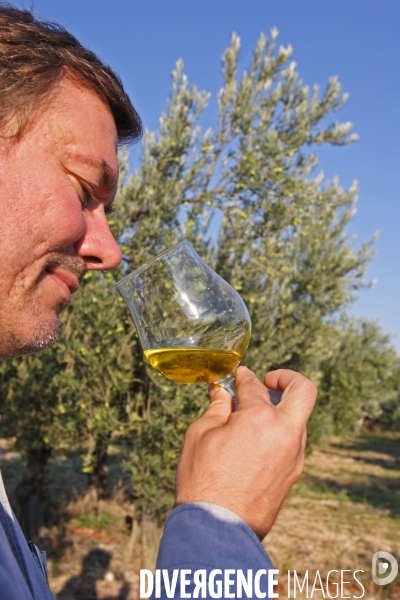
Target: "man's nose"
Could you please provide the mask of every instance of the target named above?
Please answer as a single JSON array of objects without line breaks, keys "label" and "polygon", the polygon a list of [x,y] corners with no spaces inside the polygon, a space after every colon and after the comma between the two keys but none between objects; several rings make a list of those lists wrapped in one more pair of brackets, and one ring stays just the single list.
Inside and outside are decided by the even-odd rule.
[{"label": "man's nose", "polygon": [[87,211],[86,216],[86,229],[83,235],[75,245],[75,253],[84,260],[88,270],[107,270],[112,269],[118,266],[122,259],[122,254],[118,244],[112,234],[105,215],[103,207],[99,207],[96,211]]}]

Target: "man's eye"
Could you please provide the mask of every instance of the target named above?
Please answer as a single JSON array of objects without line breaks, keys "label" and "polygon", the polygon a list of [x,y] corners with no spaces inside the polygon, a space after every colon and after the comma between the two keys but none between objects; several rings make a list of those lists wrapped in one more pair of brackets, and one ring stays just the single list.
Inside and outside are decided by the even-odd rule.
[{"label": "man's eye", "polygon": [[90,203],[92,199],[92,193],[89,188],[81,184],[83,198],[82,200],[82,204],[83,208],[87,208]]}]

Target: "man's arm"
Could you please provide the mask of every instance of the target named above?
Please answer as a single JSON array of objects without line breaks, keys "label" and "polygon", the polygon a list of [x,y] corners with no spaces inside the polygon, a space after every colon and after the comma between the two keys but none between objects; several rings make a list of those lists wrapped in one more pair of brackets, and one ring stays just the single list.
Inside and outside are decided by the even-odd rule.
[{"label": "man's arm", "polygon": [[[306,425],[316,400],[317,390],[314,384],[302,375],[289,370],[278,370],[266,374],[264,386],[247,367],[239,367],[236,379],[238,410],[233,412],[231,397],[223,388],[216,386],[211,390],[211,403],[204,415],[192,424],[187,431],[177,473],[176,488],[176,506],[192,502],[209,502],[223,506],[242,518],[261,539],[269,532],[276,518],[283,500],[302,472],[304,464],[304,451],[306,440]],[[267,387],[283,392],[281,401],[276,407],[271,403]]]},{"label": "man's arm", "polygon": [[[167,520],[157,562],[157,569],[192,569],[239,569],[268,570],[272,565],[260,542],[272,527],[284,498],[303,470],[306,438],[306,424],[315,403],[317,392],[315,385],[302,375],[289,370],[278,370],[266,374],[264,386],[249,369],[240,366],[236,378],[238,410],[233,412],[232,398],[224,389],[216,386],[210,391],[211,403],[204,415],[189,427],[178,467],[176,486],[176,507]],[[281,403],[275,407],[270,401],[267,388],[283,391]]]},{"label": "man's arm", "polygon": [[[154,587],[153,598],[171,598],[196,597],[200,598],[223,597],[236,597],[237,585],[237,570],[241,571],[246,579],[251,582],[252,592],[242,596],[249,598],[258,597],[253,583],[257,573],[264,571],[258,582],[261,592],[267,592],[267,571],[272,568],[271,561],[257,537],[248,525],[236,515],[227,509],[217,505],[206,503],[188,503],[175,508],[167,518],[157,560],[158,577],[160,582],[159,591]],[[174,594],[167,595],[168,588],[174,580],[174,571],[176,579],[175,589],[171,590]],[[231,584],[228,593],[224,579],[228,574]],[[218,588],[221,584],[223,593],[219,596],[212,595],[213,590],[218,593]],[[200,587],[201,578],[206,581],[204,587]],[[182,585],[182,575],[184,575],[187,585]],[[197,585],[198,594],[194,594]],[[214,579],[209,579],[214,572]],[[235,595],[229,596],[229,591]]]}]

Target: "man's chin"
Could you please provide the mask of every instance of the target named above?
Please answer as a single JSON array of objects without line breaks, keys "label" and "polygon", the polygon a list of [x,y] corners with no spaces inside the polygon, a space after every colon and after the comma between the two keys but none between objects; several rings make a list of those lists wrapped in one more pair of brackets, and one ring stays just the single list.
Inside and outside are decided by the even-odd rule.
[{"label": "man's chin", "polygon": [[57,340],[59,336],[59,326],[57,330],[47,334],[39,336],[33,339],[28,340],[24,340],[20,338],[14,338],[13,342],[9,344],[7,348],[1,352],[0,358],[7,359],[14,358],[25,355],[38,353],[51,347]]},{"label": "man's chin", "polygon": [[40,324],[35,331],[20,333],[12,332],[8,340],[4,340],[0,345],[0,359],[10,359],[25,355],[38,353],[51,347],[57,340],[60,334],[60,324],[58,318],[59,313],[64,309],[66,305],[60,305],[53,317],[49,322]]}]

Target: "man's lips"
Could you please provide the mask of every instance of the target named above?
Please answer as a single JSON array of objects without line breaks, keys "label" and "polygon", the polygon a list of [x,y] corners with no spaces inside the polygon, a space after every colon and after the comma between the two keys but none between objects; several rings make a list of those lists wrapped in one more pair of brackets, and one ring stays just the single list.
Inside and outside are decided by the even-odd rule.
[{"label": "man's lips", "polygon": [[59,268],[47,268],[46,270],[47,274],[51,276],[63,291],[66,298],[68,302],[70,302],[72,294],[79,289],[80,285],[77,277],[72,273],[68,271],[63,270]]}]

